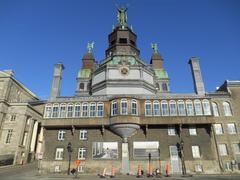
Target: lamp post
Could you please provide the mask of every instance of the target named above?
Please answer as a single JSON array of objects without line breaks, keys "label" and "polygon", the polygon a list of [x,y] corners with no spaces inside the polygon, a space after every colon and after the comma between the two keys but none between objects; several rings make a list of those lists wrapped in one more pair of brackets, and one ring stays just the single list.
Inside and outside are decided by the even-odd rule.
[{"label": "lamp post", "polygon": [[68,172],[68,175],[70,175],[70,168],[71,158],[71,154],[73,151],[71,142],[69,142],[67,146],[68,153],[69,157]]},{"label": "lamp post", "polygon": [[183,147],[184,149],[184,142],[182,139],[180,142],[180,153],[181,151],[180,155],[181,153],[182,168],[182,175],[185,176],[186,174],[186,170],[184,156]]}]

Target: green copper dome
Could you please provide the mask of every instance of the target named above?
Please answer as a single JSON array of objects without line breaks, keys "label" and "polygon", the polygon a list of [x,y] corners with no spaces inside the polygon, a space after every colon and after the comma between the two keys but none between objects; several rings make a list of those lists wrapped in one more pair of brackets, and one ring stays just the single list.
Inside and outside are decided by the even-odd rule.
[{"label": "green copper dome", "polygon": [[166,73],[165,69],[154,69],[155,73],[155,75],[157,78],[158,79],[169,78],[167,72]]},{"label": "green copper dome", "polygon": [[91,70],[89,69],[81,69],[78,74],[78,78],[89,78],[91,74]]}]

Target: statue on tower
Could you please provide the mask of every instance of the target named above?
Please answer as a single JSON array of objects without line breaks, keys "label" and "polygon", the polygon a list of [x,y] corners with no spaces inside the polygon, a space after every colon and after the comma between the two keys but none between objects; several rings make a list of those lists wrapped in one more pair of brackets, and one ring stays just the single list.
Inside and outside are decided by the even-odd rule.
[{"label": "statue on tower", "polygon": [[154,53],[158,53],[158,47],[157,43],[152,43],[151,46],[153,50]]},{"label": "statue on tower", "polygon": [[126,26],[127,22],[127,8],[125,7],[121,7],[119,8],[118,9],[118,17],[117,15],[118,19],[118,23],[122,26]]},{"label": "statue on tower", "polygon": [[94,42],[88,42],[87,47],[88,53],[92,53],[92,50],[94,46]]}]

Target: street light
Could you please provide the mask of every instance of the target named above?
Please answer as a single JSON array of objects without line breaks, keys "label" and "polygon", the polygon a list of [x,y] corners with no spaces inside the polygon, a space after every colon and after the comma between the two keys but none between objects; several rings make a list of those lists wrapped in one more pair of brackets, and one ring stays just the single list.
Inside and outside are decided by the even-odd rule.
[{"label": "street light", "polygon": [[184,149],[184,142],[182,139],[180,142],[180,153],[181,151],[180,155],[181,153],[182,168],[182,175],[185,176],[186,174],[186,170],[184,156],[183,147]]},{"label": "street light", "polygon": [[69,157],[68,172],[68,175],[70,175],[70,168],[71,158],[71,154],[73,151],[71,142],[69,142],[67,146],[68,153]]}]

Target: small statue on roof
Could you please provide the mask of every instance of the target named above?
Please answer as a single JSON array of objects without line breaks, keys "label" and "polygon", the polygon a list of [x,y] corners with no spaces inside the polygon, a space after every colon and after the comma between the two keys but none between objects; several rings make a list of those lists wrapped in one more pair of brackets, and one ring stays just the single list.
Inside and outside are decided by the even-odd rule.
[{"label": "small statue on roof", "polygon": [[123,6],[119,8],[118,9],[118,14],[117,19],[118,17],[118,23],[122,26],[126,26],[127,22],[127,8]]},{"label": "small statue on roof", "polygon": [[94,48],[94,42],[88,42],[87,46],[88,52],[89,53],[91,53],[93,48]]},{"label": "small statue on roof", "polygon": [[151,48],[152,48],[154,53],[158,53],[158,47],[157,43],[151,43]]}]

